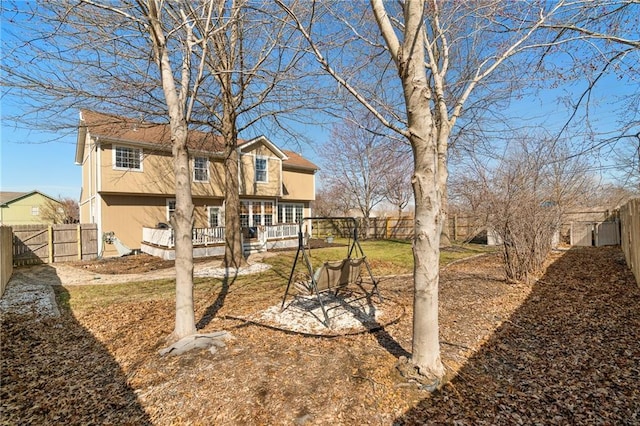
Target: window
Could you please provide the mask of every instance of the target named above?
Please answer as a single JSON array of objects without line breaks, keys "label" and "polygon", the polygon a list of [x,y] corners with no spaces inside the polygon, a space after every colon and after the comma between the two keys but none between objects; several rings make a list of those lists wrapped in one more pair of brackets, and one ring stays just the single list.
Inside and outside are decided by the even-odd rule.
[{"label": "window", "polygon": [[278,223],[296,223],[302,220],[304,211],[304,207],[303,204],[278,204]]},{"label": "window", "polygon": [[176,203],[175,199],[168,199],[167,202],[167,220],[170,224],[171,218],[174,214],[176,209]]},{"label": "window", "polygon": [[268,165],[267,159],[265,158],[256,157],[255,162],[255,174],[257,182],[268,182],[267,163]]},{"label": "window", "polygon": [[240,222],[240,226],[243,227],[248,227],[249,225],[250,212],[249,205],[248,206],[246,202],[241,202],[240,209],[240,216],[239,214]]},{"label": "window", "polygon": [[285,205],[285,223],[292,223],[293,221],[293,211],[294,207],[291,205]]},{"label": "window", "polygon": [[209,174],[208,173],[209,169],[208,158],[204,157],[194,157],[194,181],[199,182],[208,182],[209,178]]},{"label": "window", "polygon": [[208,216],[209,227],[214,228],[212,227],[217,227],[221,226],[220,223],[220,208],[216,207],[209,207],[209,212]]},{"label": "window", "polygon": [[264,202],[263,206],[264,212],[264,225],[267,226],[273,225],[273,203],[271,202]]},{"label": "window", "polygon": [[39,206],[32,206],[31,208],[31,212],[32,216],[38,216],[39,214]]},{"label": "window", "polygon": [[274,210],[272,201],[241,201],[241,207],[240,216],[241,226],[244,227],[263,225],[267,226],[269,225],[273,225],[273,214]]},{"label": "window", "polygon": [[115,146],[114,149],[114,168],[118,169],[137,170],[142,170],[142,149],[129,147]]}]

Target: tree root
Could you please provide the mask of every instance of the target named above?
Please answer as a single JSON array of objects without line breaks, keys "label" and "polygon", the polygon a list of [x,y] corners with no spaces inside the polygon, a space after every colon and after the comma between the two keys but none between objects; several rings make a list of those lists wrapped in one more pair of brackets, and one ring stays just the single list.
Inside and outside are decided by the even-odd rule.
[{"label": "tree root", "polygon": [[432,374],[425,374],[409,359],[407,357],[401,356],[395,366],[401,376],[411,383],[415,383],[419,389],[434,392],[438,390],[442,387],[443,383],[441,379]]},{"label": "tree root", "polygon": [[171,345],[158,351],[161,356],[170,355],[180,355],[194,349],[208,349],[211,354],[215,354],[219,348],[223,348],[226,347],[225,340],[229,340],[234,338],[229,332],[223,331],[205,334],[195,334],[184,337]]}]

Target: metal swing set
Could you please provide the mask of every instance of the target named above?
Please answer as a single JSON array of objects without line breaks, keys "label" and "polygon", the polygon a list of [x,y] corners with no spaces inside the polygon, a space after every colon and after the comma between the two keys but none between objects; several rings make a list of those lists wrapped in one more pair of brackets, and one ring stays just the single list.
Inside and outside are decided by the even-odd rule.
[{"label": "metal swing set", "polygon": [[[358,238],[358,225],[356,219],[352,217],[304,217],[299,221],[298,246],[288,283],[282,300],[281,313],[285,308],[286,300],[292,287],[300,294],[315,295],[323,313],[325,327],[330,327],[330,321],[328,311],[337,307],[326,307],[321,295],[331,292],[336,296],[342,291],[346,291],[346,287],[354,283],[360,290],[354,298],[348,299],[344,303],[351,303],[366,298],[368,299],[375,294],[382,303],[378,287],[378,282],[372,274],[371,269]],[[312,222],[315,220],[336,220],[347,221],[352,224],[352,231],[349,237],[347,248],[347,257],[340,260],[323,262],[318,268],[314,269],[310,254],[310,248],[305,249],[305,244],[303,230],[303,225],[307,220]],[[297,265],[299,260],[303,262],[306,268],[306,277],[301,280],[294,279]],[[371,281],[371,290],[367,291],[363,284],[362,275],[362,269],[364,265]]]}]

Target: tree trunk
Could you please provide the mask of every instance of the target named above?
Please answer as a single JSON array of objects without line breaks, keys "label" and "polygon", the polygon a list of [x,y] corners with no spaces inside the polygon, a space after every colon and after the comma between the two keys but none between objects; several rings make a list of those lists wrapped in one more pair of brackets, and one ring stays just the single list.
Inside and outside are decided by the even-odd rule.
[{"label": "tree trunk", "polygon": [[424,2],[405,2],[405,38],[401,46],[398,61],[398,69],[402,82],[410,134],[409,139],[414,153],[414,174],[412,179],[415,201],[415,234],[413,244],[414,268],[414,301],[412,361],[418,368],[421,374],[438,380],[444,376],[444,369],[440,357],[438,313],[439,251],[441,228],[441,196],[439,192],[438,167],[438,144],[433,117],[430,108],[431,93],[427,83],[425,68],[424,37],[422,22]]},{"label": "tree trunk", "polygon": [[189,165],[189,157],[186,145],[187,134],[186,123],[184,121],[174,133],[173,155],[174,161],[176,201],[176,209],[172,221],[175,238],[176,303],[175,329],[172,338],[179,339],[196,332],[193,296],[193,251],[192,232],[194,220],[194,208],[192,200],[191,183],[191,175]]},{"label": "tree trunk", "polygon": [[160,11],[156,8],[154,3],[150,3],[149,16],[150,34],[154,44],[154,50],[159,69],[170,121],[173,161],[175,177],[176,211],[171,219],[174,230],[175,245],[176,301],[175,328],[169,339],[176,340],[196,332],[193,296],[193,252],[192,231],[194,220],[194,211],[191,188],[191,174],[189,164],[189,155],[187,147],[188,127],[184,107],[184,99],[179,95],[176,87],[170,60],[162,27],[160,23]]},{"label": "tree trunk", "polygon": [[228,144],[225,150],[225,251],[224,261],[226,267],[239,268],[244,262],[241,229],[239,216],[240,215],[239,178],[238,153],[234,146]]},{"label": "tree trunk", "polygon": [[448,198],[447,181],[448,177],[447,156],[447,151],[448,139],[450,131],[444,122],[444,117],[439,120],[440,123],[438,147],[438,184],[441,195],[441,219],[442,229],[440,239],[440,243],[441,247],[450,247],[452,242],[450,235],[448,208]]}]

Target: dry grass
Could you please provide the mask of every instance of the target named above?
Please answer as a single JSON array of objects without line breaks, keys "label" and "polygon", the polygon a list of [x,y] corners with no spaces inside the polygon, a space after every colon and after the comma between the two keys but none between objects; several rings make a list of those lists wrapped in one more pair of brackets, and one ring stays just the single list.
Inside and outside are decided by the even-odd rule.
[{"label": "dry grass", "polygon": [[[158,282],[154,293],[151,283],[105,286],[101,302],[82,295],[89,287],[58,287],[58,299],[68,301],[60,319],[44,320],[28,316],[8,316],[2,321],[2,422],[8,424],[26,423],[115,424],[408,424],[425,423],[496,424],[536,423],[547,424],[594,423],[629,424],[639,421],[640,396],[637,389],[640,359],[640,291],[620,259],[619,248],[570,251],[553,263],[540,283],[531,286],[507,284],[497,256],[485,256],[452,265],[442,272],[440,295],[441,351],[450,381],[436,395],[429,394],[403,379],[394,368],[398,358],[411,350],[411,322],[412,284],[410,278],[383,278],[380,285],[384,296],[408,310],[398,321],[370,332],[328,338],[292,333],[236,318],[252,316],[280,302],[288,273],[287,262],[274,259],[271,272],[249,279],[224,280],[202,279],[196,284],[197,316],[201,331],[229,330],[236,338],[214,356],[203,350],[178,357],[160,357],[157,352],[172,329],[174,308],[168,282]],[[126,298],[128,294],[148,294],[133,300]],[[109,288],[119,296],[109,296]]]}]

